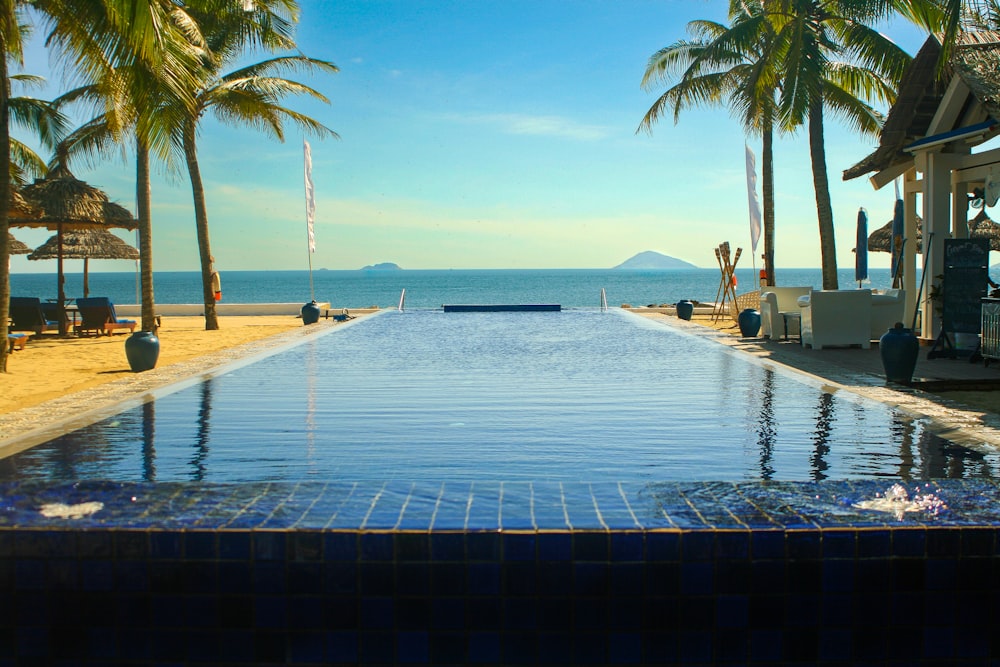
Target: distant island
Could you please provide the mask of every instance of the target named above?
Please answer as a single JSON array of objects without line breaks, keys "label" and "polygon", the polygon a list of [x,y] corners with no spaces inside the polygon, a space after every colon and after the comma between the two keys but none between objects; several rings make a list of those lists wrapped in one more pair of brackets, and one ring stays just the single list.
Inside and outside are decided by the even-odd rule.
[{"label": "distant island", "polygon": [[697,269],[698,267],[688,262],[653,251],[645,251],[639,253],[617,266],[613,267],[615,269]]},{"label": "distant island", "polygon": [[401,270],[401,267],[394,263],[388,262],[380,263],[377,264],[364,266],[361,270],[366,271],[374,271],[397,270]]}]

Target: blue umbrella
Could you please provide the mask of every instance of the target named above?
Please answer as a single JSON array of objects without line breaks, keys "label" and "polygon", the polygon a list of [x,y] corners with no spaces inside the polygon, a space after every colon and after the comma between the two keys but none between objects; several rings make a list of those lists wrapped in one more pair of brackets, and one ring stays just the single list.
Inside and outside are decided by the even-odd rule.
[{"label": "blue umbrella", "polygon": [[855,280],[860,284],[868,279],[868,241],[867,224],[868,220],[866,212],[864,208],[860,208],[857,220],[857,231],[855,251]]}]

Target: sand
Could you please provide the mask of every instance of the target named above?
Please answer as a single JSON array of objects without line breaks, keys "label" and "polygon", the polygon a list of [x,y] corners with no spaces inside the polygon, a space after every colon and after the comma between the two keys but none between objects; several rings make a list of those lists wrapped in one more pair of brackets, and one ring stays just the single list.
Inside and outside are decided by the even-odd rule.
[{"label": "sand", "polygon": [[[129,333],[117,332],[111,336],[62,338],[47,334],[33,337],[22,350],[17,350],[8,356],[7,373],[0,376],[0,415],[39,405],[48,401],[136,375],[130,369],[123,348]],[[305,328],[301,320],[293,316],[240,317],[220,317],[220,330],[205,331],[203,317],[165,317],[158,333],[161,349],[155,373],[169,367],[257,341],[269,338],[269,344],[279,344],[289,335]],[[321,320],[315,327],[333,326],[332,321]]]}]

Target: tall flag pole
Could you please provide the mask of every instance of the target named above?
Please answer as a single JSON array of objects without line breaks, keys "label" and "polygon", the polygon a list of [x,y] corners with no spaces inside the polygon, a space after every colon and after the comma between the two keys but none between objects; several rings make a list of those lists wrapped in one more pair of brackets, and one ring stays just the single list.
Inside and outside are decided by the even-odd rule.
[{"label": "tall flag pole", "polygon": [[314,229],[315,209],[315,200],[314,187],[312,179],[312,169],[311,148],[308,142],[303,139],[304,157],[304,178],[306,213],[309,267],[310,295],[311,299],[315,301],[311,256],[316,250]]}]

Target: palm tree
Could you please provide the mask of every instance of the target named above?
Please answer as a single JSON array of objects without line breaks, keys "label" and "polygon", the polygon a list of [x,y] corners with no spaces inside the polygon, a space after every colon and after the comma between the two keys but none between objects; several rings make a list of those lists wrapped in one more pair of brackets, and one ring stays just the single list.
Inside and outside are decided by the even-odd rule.
[{"label": "palm tree", "polygon": [[807,122],[819,231],[824,289],[837,289],[838,283],[833,217],[825,156],[824,117],[828,110],[845,120],[856,130],[865,134],[875,134],[881,126],[882,115],[862,98],[888,104],[894,101],[899,80],[911,57],[870,25],[885,17],[895,4],[890,2],[879,3],[866,0],[764,0],[764,8],[775,33],[776,66],[781,76],[779,92],[779,119],[784,130],[793,130]]},{"label": "palm tree", "polygon": [[[59,143],[52,167],[60,163],[67,164],[72,156],[81,156],[91,161],[107,158],[118,148],[125,157],[127,144],[134,141],[136,165],[136,210],[139,234],[141,298],[141,330],[156,331],[153,274],[150,164],[150,152],[170,164],[174,153],[172,138],[178,130],[180,116],[170,111],[194,104],[189,92],[196,84],[191,72],[196,71],[205,48],[200,32],[191,17],[182,11],[172,11],[167,17],[174,29],[165,35],[171,40],[161,45],[165,66],[157,67],[135,58],[117,68],[105,70],[90,83],[65,93],[54,102],[59,108],[73,103],[86,105],[98,114]],[[184,69],[184,76],[170,76],[173,67]]]},{"label": "palm tree", "polygon": [[288,95],[306,95],[328,103],[328,99],[314,88],[276,75],[291,70],[335,73],[339,69],[332,63],[300,55],[276,57],[221,75],[221,69],[240,57],[248,46],[258,45],[270,50],[293,48],[291,26],[297,19],[297,6],[290,0],[271,0],[257,3],[253,10],[226,14],[202,14],[194,10],[209,47],[203,66],[204,81],[195,94],[195,105],[189,109],[182,128],[181,139],[192,188],[202,276],[206,331],[219,329],[212,284],[213,264],[206,199],[197,154],[197,133],[199,120],[210,111],[223,123],[260,129],[283,141],[285,124],[288,120],[308,132],[337,137],[336,133],[309,116],[294,111],[281,105],[281,100]]},{"label": "palm tree", "polygon": [[762,181],[764,256],[764,269],[768,284],[774,285],[774,254],[775,230],[773,172],[773,129],[776,110],[775,93],[778,78],[771,66],[773,32],[762,10],[762,5],[758,2],[731,2],[729,26],[710,21],[691,21],[687,27],[693,41],[681,40],[655,53],[649,60],[642,82],[644,88],[672,79],[675,73],[683,71],[678,82],[659,97],[646,114],[640,125],[639,130],[651,131],[652,125],[671,108],[676,123],[682,110],[702,104],[719,105],[727,102],[733,114],[740,118],[748,134],[762,136]]},{"label": "palm tree", "polygon": [[[83,3],[69,0],[0,0],[0,163],[8,172],[0,176],[0,238],[5,238],[9,229],[10,175],[10,63],[23,64],[24,39],[29,17],[26,9],[30,5],[48,32],[47,44],[61,57],[66,68],[85,79],[113,78],[116,72],[127,71],[130,64],[142,64],[181,97],[189,89],[191,40],[197,33],[196,27],[178,6],[161,0],[103,0]],[[0,244],[0,338],[7,339],[10,290],[7,244]],[[0,372],[6,372],[7,347],[0,344]],[[118,78],[119,83],[137,86],[138,82]]]}]

